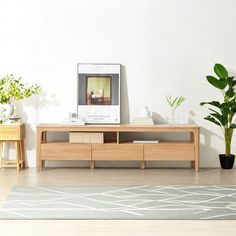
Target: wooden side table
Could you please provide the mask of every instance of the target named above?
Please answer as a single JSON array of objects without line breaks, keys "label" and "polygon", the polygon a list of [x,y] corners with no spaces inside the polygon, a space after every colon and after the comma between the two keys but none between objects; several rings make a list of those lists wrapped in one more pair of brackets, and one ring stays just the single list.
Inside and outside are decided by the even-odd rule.
[{"label": "wooden side table", "polygon": [[[24,145],[25,129],[25,125],[23,124],[11,124],[9,125],[0,125],[0,168],[17,168],[17,171],[21,170],[20,169],[25,167],[25,149]],[[15,146],[15,153],[16,157],[15,160],[3,160],[2,153],[3,142],[14,142]]]}]

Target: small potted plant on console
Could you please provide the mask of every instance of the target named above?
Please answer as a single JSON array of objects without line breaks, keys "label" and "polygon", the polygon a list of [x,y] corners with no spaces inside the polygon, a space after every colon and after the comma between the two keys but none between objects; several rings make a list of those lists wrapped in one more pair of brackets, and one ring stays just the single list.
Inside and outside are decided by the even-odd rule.
[{"label": "small potted plant on console", "polygon": [[229,76],[228,72],[224,66],[220,64],[215,64],[214,71],[217,77],[208,75],[206,76],[207,80],[211,85],[220,90],[223,96],[223,101],[218,101],[204,102],[200,103],[201,106],[206,105],[210,105],[209,109],[210,113],[205,119],[215,124],[221,128],[224,137],[225,145],[225,153],[219,155],[220,162],[222,169],[232,169],[234,164],[235,155],[231,155],[231,144],[234,131],[236,125],[234,122],[234,117],[236,113],[236,94],[235,89],[236,81],[233,76]]},{"label": "small potted plant on console", "polygon": [[185,98],[183,96],[177,97],[173,99],[172,96],[166,96],[166,100],[171,109],[171,114],[168,118],[167,116],[168,123],[171,125],[174,125],[179,123],[179,120],[175,113],[177,108],[185,101]]}]

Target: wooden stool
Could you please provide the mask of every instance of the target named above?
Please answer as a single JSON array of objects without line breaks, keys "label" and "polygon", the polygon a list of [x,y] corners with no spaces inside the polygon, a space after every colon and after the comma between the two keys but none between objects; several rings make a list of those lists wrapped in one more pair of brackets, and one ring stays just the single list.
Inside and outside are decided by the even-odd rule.
[{"label": "wooden stool", "polygon": [[[24,145],[25,129],[25,125],[23,124],[13,124],[11,125],[0,125],[0,168],[17,168],[17,171],[21,170],[20,169],[25,167],[25,150]],[[2,153],[3,143],[7,143],[5,142],[14,142],[15,146],[15,160],[3,160]]]}]

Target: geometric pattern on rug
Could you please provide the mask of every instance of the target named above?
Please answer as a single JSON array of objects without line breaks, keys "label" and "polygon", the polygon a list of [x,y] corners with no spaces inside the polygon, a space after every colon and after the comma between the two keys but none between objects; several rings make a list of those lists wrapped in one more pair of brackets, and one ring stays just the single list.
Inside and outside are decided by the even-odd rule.
[{"label": "geometric pattern on rug", "polygon": [[225,219],[236,219],[236,186],[232,185],[190,186],[156,186],[152,185],[132,186],[121,186],[66,186],[62,187],[42,186],[15,186],[10,193],[4,205],[0,210],[0,219],[80,219],[84,220],[89,219],[114,219],[141,219],[145,220],[152,219],[162,220],[169,219],[181,220],[206,219],[210,220]]}]

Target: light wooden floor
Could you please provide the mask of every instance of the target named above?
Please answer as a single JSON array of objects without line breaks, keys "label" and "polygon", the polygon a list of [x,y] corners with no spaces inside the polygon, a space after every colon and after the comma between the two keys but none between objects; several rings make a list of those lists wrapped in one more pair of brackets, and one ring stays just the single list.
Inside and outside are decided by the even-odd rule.
[{"label": "light wooden floor", "polygon": [[[36,172],[34,168],[30,168],[18,173],[13,169],[4,169],[0,170],[0,205],[2,204],[13,185],[55,185],[59,186],[72,185],[108,185],[125,184],[130,185],[149,184],[168,185],[166,184],[191,185],[230,184],[236,184],[236,170],[206,169],[202,169],[199,173],[195,173],[192,169],[147,169],[143,171],[138,169],[97,169],[93,170],[85,169],[70,169],[66,168],[60,169],[47,169],[39,173]],[[114,236],[133,235],[138,236],[143,235],[147,236],[158,235],[164,236],[212,235],[216,236],[221,235],[229,236],[236,235],[236,221],[181,221],[122,221],[61,221],[32,221],[0,221],[0,236],[19,236],[23,235],[42,236],[52,235],[61,236],[86,235],[101,236],[110,235]]]}]

